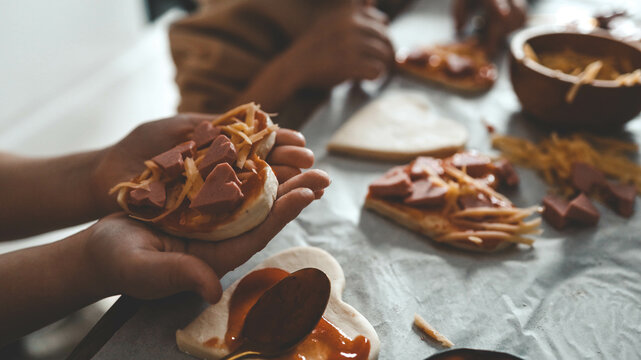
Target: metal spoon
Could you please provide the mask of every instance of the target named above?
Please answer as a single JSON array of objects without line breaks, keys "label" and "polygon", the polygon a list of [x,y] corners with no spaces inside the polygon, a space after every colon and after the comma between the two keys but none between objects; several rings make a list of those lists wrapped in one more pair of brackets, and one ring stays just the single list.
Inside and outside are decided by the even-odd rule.
[{"label": "metal spoon", "polygon": [[297,271],[288,276],[266,291],[249,311],[246,317],[241,333],[243,340],[242,344],[237,350],[223,358],[222,360],[233,360],[242,359],[250,356],[264,359],[279,356],[290,350],[312,332],[320,320],[329,300],[330,290],[330,282],[324,272],[314,268],[306,268]]}]

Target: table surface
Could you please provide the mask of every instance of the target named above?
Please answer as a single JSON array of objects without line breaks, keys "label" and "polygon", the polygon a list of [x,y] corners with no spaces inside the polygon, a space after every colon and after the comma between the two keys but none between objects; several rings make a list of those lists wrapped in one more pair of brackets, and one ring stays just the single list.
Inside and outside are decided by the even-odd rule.
[{"label": "table surface", "polygon": [[[471,134],[467,147],[493,153],[483,120],[493,125],[498,132],[538,139],[546,133],[524,118],[509,83],[506,64],[501,61],[500,78],[492,90],[479,96],[461,95],[402,76],[395,76],[383,83],[364,83],[360,88],[346,84],[335,89],[327,102],[317,109],[302,130],[317,158],[316,166],[328,172],[334,181],[322,200],[313,204],[247,263],[223,278],[226,287],[268,256],[293,246],[317,246],[330,252],[342,266],[346,276],[345,300],[361,312],[376,328],[382,343],[380,359],[420,359],[442,350],[436,342],[423,339],[411,325],[414,312],[418,313],[460,347],[482,348],[509,352],[530,359],[573,358],[597,359],[614,357],[622,359],[641,359],[641,265],[641,212],[639,208],[631,219],[623,219],[597,203],[602,215],[599,227],[559,232],[546,225],[533,248],[519,246],[497,254],[475,254],[448,248],[402,228],[362,208],[368,184],[392,165],[337,156],[326,153],[325,146],[332,133],[359,108],[382,94],[402,90],[419,91],[429,96],[436,111],[465,125]],[[92,334],[85,339],[72,358],[85,358],[102,344],[92,340],[111,336],[107,328],[119,328],[96,355],[96,359],[136,358],[190,359],[175,348],[175,330],[191,322],[206,306],[197,296],[184,294],[152,302],[141,302],[125,298],[121,299]],[[453,37],[448,2],[420,1],[410,7],[392,23],[390,31],[397,48],[448,40]],[[548,189],[537,175],[527,169],[517,168],[522,179],[519,190],[509,195],[516,205],[524,206],[538,203]],[[534,12],[541,14],[589,14],[601,5],[597,1],[541,2],[535,3]],[[641,118],[627,124],[624,135],[640,142]]]}]

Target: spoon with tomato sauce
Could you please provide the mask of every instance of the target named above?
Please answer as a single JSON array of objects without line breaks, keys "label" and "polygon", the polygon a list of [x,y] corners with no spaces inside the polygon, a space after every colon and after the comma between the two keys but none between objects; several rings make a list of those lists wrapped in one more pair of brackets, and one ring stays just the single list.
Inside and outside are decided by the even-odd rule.
[{"label": "spoon with tomato sauce", "polygon": [[272,358],[285,353],[301,342],[312,332],[319,322],[328,303],[331,289],[330,281],[323,271],[313,268],[306,268],[297,271],[286,277],[266,291],[248,312],[241,333],[242,343],[238,349],[225,357],[221,360],[233,360],[242,359],[250,356],[254,358]]}]

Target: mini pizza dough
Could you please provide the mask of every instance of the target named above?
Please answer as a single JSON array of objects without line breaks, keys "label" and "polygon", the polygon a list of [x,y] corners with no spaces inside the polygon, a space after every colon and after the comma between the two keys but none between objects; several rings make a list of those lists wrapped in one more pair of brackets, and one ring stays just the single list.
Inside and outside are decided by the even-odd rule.
[{"label": "mini pizza dough", "polygon": [[[198,194],[203,190],[209,176],[209,170],[203,177],[196,163],[206,155],[214,138],[201,145],[199,151],[193,139],[183,144],[193,143],[194,150],[188,155],[184,155],[179,166],[184,166],[184,170],[178,170],[179,175],[182,171],[183,177],[175,175],[162,179],[167,174],[166,170],[161,171],[153,158],[148,162],[154,164],[155,172],[148,168],[140,175],[147,174],[145,179],[138,178],[118,184],[109,193],[118,192],[117,201],[122,208],[134,218],[151,223],[166,233],[185,238],[212,241],[220,241],[235,237],[251,230],[259,225],[267,218],[276,199],[279,183],[271,167],[265,160],[275,144],[277,127],[272,121],[269,115],[261,110],[255,103],[248,103],[237,107],[211,121],[211,127],[216,126],[219,130],[214,137],[226,136],[235,148],[233,163],[229,163],[237,175],[251,173],[256,174],[245,178],[240,186],[242,190],[242,202],[229,211],[221,212],[223,216],[207,209],[192,209],[184,204],[192,200],[189,194],[193,189],[184,190],[186,186],[194,186],[199,183]],[[180,191],[174,194],[182,196],[175,201],[171,209],[166,208],[167,202],[163,190],[162,213],[151,218],[143,216],[127,206],[128,192],[132,188],[131,183],[151,181],[155,175],[161,177],[153,180],[163,182],[166,191],[169,183],[182,185]],[[242,122],[236,116],[243,118],[244,128],[232,128]],[[211,191],[220,191],[219,185],[207,188]],[[229,161],[220,159],[216,166]],[[252,167],[246,167],[251,161]]]},{"label": "mini pizza dough", "polygon": [[449,155],[464,147],[468,137],[467,129],[458,122],[444,118],[437,113],[425,95],[416,92],[399,91],[385,95],[372,102],[360,110],[347,121],[333,136],[328,145],[328,151],[380,160],[403,161],[408,161],[420,155],[425,155],[441,157]]},{"label": "mini pizza dough", "polygon": [[[189,231],[185,228],[175,229],[165,224],[161,221],[159,225],[167,233],[181,237],[209,241],[219,241],[229,239],[240,235],[253,229],[262,223],[269,214],[276,199],[279,185],[277,178],[270,165],[264,160],[261,161],[265,161],[265,165],[259,172],[264,181],[262,185],[262,190],[250,198],[245,199],[240,207],[234,210],[233,215],[224,221],[214,224],[205,232],[199,231]],[[260,141],[253,145],[255,154],[261,159],[265,159],[274,146],[276,137],[276,131],[273,131]],[[266,123],[268,127],[273,125],[271,118],[267,115]]]},{"label": "mini pizza dough", "polygon": [[253,229],[262,223],[269,214],[277,196],[279,183],[273,171],[270,166],[265,166],[261,171],[264,177],[263,190],[250,199],[246,199],[239,208],[234,210],[234,215],[225,221],[212,225],[206,232],[190,231],[184,229],[177,229],[167,226],[163,226],[162,221],[160,224],[163,231],[173,235],[186,238],[210,241],[219,241],[229,239],[240,235]]},{"label": "mini pizza dough", "polygon": [[[444,233],[459,231],[461,230],[452,225],[450,221],[437,210],[418,209],[402,204],[394,203],[380,199],[375,198],[371,196],[367,196],[364,204],[365,208],[370,209],[411,230],[425,235],[431,239],[435,239]],[[508,247],[512,247],[516,244],[504,241],[489,245],[485,244],[477,245],[470,242],[458,241],[443,243],[451,246],[470,251],[479,252],[498,252]]]},{"label": "mini pizza dough", "polygon": [[[378,359],[380,343],[377,333],[368,320],[351,306],[342,301],[342,295],[345,285],[345,276],[339,263],[327,252],[318,248],[310,247],[296,247],[277,254],[269,258],[252,270],[253,271],[265,268],[279,268],[290,273],[304,268],[311,267],[320,269],[327,275],[331,282],[331,294],[326,310],[323,316],[351,339],[361,335],[367,338],[370,342],[369,360]],[[240,280],[238,280],[225,290],[220,301],[204,310],[200,315],[185,328],[176,332],[176,339],[178,347],[181,351],[202,359],[219,359],[228,354],[229,350],[223,344],[218,347],[209,347],[203,344],[213,338],[224,339],[227,329],[227,324],[229,313],[229,305],[232,295]]]}]

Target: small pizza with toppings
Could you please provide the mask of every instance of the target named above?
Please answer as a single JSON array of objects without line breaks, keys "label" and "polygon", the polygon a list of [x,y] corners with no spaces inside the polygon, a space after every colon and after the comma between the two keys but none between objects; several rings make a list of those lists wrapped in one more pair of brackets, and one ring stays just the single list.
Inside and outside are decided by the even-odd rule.
[{"label": "small pizza with toppings", "polygon": [[516,208],[509,199],[497,191],[500,186],[512,187],[517,186],[519,181],[518,175],[510,163],[504,159],[494,160],[487,156],[474,152],[459,152],[448,158],[419,157],[407,165],[394,167],[369,186],[369,190],[364,206],[410,229],[426,235],[435,241],[469,250],[485,252],[496,251],[517,243],[531,245],[535,241],[527,235],[540,233],[539,227],[541,223],[540,217],[529,219],[534,214],[541,211],[539,207]]},{"label": "small pizza with toppings", "polygon": [[495,66],[488,58],[484,50],[474,41],[456,42],[448,44],[429,46],[418,48],[406,54],[398,54],[396,62],[399,69],[422,79],[441,84],[454,89],[466,91],[484,91],[492,87],[497,77],[497,71]]},{"label": "small pizza with toppings", "polygon": [[278,181],[270,166],[265,160],[275,142],[277,125],[273,124],[268,114],[260,110],[258,105],[249,103],[231,110],[212,121],[204,121],[195,128],[192,140],[180,144],[144,162],[146,168],[140,175],[129,181],[117,184],[109,193],[116,193],[119,205],[134,218],[151,223],[168,233],[188,238],[216,241],[237,236],[259,225],[268,215],[277,195]]}]

